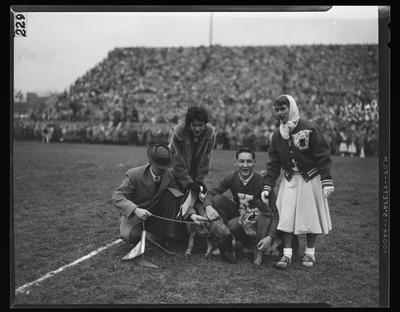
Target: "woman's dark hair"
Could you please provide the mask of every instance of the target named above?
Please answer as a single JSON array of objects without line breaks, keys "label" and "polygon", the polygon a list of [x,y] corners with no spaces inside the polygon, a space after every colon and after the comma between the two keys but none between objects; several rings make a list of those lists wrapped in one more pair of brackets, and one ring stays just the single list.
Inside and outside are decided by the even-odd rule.
[{"label": "woman's dark hair", "polygon": [[254,150],[248,147],[242,147],[238,149],[236,153],[236,159],[238,159],[239,154],[244,153],[242,152],[250,153],[252,156],[254,161],[255,157],[255,153]]},{"label": "woman's dark hair", "polygon": [[198,120],[204,122],[204,123],[208,123],[208,114],[207,110],[203,107],[197,106],[192,106],[188,108],[185,118],[185,123],[186,127],[189,127],[191,122],[195,121],[193,120]]},{"label": "woman's dark hair", "polygon": [[276,100],[275,98],[274,105],[274,106],[278,106],[285,105],[289,107],[290,107],[290,103],[289,98],[284,95],[279,96]]}]

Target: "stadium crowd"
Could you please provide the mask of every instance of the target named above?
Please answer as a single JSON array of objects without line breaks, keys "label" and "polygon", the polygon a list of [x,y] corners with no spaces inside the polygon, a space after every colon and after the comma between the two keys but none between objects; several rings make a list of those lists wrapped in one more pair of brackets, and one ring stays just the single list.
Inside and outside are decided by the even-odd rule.
[{"label": "stadium crowd", "polygon": [[[378,107],[378,45],[312,45],[307,46],[246,47],[225,47],[221,46],[182,48],[118,48],[111,51],[105,59],[76,80],[69,90],[51,97],[43,111],[32,112],[30,120],[15,120],[14,135],[16,139],[20,138],[41,140],[42,130],[47,127],[53,128],[51,141],[134,144],[145,145],[150,142],[168,142],[174,126],[182,119],[187,107],[194,104],[205,106],[210,113],[211,123],[216,130],[217,140],[216,149],[234,149],[242,145],[249,145],[258,150],[268,150],[270,135],[277,125],[273,115],[272,99],[283,93],[293,94],[305,118],[318,124],[330,143],[333,153],[359,154],[363,147],[366,155],[377,155],[379,114]],[[347,151],[339,150],[342,143],[346,143]],[[355,153],[349,147],[355,145]]]}]

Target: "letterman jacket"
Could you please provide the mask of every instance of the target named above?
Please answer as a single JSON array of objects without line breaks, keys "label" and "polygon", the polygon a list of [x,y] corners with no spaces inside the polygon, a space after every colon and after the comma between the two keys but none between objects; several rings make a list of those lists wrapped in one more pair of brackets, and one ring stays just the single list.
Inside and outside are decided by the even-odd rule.
[{"label": "letterman jacket", "polygon": [[330,149],[322,133],[318,127],[310,122],[300,119],[297,125],[290,134],[289,140],[284,140],[281,135],[279,129],[276,129],[273,135],[269,153],[270,160],[267,164],[267,173],[263,178],[264,190],[271,191],[275,185],[276,179],[279,177],[281,168],[284,170],[285,177],[289,182],[295,172],[294,169],[295,165],[306,182],[310,181],[319,173],[321,177],[322,187],[329,186],[333,186],[333,183],[330,171],[331,164],[330,153]]}]

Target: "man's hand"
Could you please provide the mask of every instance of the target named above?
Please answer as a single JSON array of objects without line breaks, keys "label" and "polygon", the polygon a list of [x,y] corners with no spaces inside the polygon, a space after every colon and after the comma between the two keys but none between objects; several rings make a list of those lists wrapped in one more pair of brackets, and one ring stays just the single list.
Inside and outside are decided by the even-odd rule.
[{"label": "man's hand", "polygon": [[135,215],[139,217],[140,219],[145,220],[149,217],[153,215],[147,210],[142,208],[136,208],[134,211]]},{"label": "man's hand", "polygon": [[190,217],[190,219],[196,223],[196,224],[201,225],[206,221],[208,220],[208,219],[202,216],[196,214],[192,214]]},{"label": "man's hand", "polygon": [[261,251],[265,250],[266,249],[270,249],[272,245],[272,238],[271,236],[267,236],[259,241],[257,245],[257,249]]},{"label": "man's hand", "polygon": [[216,210],[211,206],[206,206],[205,211],[206,209],[206,215],[208,219],[212,221],[213,220],[220,218],[220,216]]},{"label": "man's hand", "polygon": [[325,198],[328,198],[330,195],[331,194],[334,192],[334,186],[326,186],[324,187],[323,188],[323,193]]},{"label": "man's hand", "polygon": [[263,202],[267,205],[269,205],[269,194],[270,192],[266,190],[265,190],[261,192],[261,198]]}]

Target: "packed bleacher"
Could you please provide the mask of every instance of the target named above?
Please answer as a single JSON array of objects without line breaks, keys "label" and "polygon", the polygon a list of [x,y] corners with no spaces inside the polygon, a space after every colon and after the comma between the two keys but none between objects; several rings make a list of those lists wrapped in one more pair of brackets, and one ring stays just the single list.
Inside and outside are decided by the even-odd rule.
[{"label": "packed bleacher", "polygon": [[243,47],[225,47],[221,46],[181,48],[118,48],[111,51],[105,59],[76,80],[69,89],[50,98],[44,110],[33,112],[31,120],[15,120],[14,133],[15,139],[40,139],[41,129],[47,126],[54,129],[51,141],[97,143],[112,143],[144,145],[154,141],[167,142],[176,123],[182,120],[188,105],[203,105],[209,110],[212,124],[217,134],[216,148],[233,149],[241,145],[250,145],[259,150],[268,150],[270,135],[277,124],[273,116],[273,99],[284,92],[295,97],[302,115],[320,126],[331,145],[333,153],[339,154],[339,145],[345,140],[347,145],[356,144],[358,154],[363,146],[367,155],[376,155],[378,148],[378,45],[308,45],[303,46]]}]

